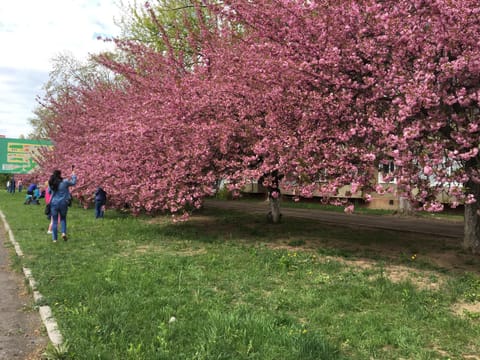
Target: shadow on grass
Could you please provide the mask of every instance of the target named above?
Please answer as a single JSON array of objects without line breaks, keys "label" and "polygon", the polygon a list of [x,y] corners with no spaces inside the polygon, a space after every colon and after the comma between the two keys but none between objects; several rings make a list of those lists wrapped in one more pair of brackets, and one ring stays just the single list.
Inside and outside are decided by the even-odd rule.
[{"label": "shadow on grass", "polygon": [[231,210],[207,209],[198,210],[187,222],[174,223],[165,217],[147,219],[151,223],[158,223],[154,230],[158,236],[180,238],[185,240],[208,243],[225,242],[229,241],[254,245],[263,244],[273,248],[299,248],[316,252],[324,255],[354,258],[364,258],[378,260],[387,260],[393,263],[400,263],[446,270],[453,270],[479,272],[480,258],[467,253],[461,248],[461,239],[442,238],[426,235],[374,229],[354,229],[346,227],[326,225],[313,220],[286,218],[279,224],[268,224],[264,216]]}]

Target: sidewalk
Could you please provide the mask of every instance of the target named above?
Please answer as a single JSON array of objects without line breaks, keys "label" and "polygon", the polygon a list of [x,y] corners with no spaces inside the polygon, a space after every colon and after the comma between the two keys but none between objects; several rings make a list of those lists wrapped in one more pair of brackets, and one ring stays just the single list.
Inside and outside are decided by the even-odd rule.
[{"label": "sidewalk", "polygon": [[[461,239],[464,233],[463,222],[421,218],[411,216],[389,215],[379,215],[349,214],[312,209],[301,209],[287,208],[281,206],[281,212],[284,217],[311,219],[324,224],[347,226],[355,229],[362,228],[368,228],[397,231],[413,233],[426,234],[435,236]],[[269,211],[269,204],[264,201],[259,202],[253,201],[231,200],[232,201],[207,199],[204,203],[206,207],[211,207],[243,211],[247,211],[251,213],[266,215]]]},{"label": "sidewalk", "polygon": [[27,288],[23,274],[13,272],[10,267],[9,255],[9,251],[6,245],[6,236],[3,230],[3,225],[0,224],[2,231],[0,231],[0,324],[0,360],[8,360],[17,359],[30,360],[39,359],[48,341],[47,337],[43,336],[42,323],[38,312],[33,306],[33,298],[31,294],[27,292]]}]

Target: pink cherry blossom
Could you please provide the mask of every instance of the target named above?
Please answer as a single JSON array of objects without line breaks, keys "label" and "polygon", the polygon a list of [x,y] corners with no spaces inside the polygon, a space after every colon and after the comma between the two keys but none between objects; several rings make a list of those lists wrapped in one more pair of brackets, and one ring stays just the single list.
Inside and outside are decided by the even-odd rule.
[{"label": "pink cherry blossom", "polygon": [[100,183],[108,193],[111,206],[130,210],[133,214],[169,211],[184,219],[190,210],[201,206],[202,199],[213,194],[221,181],[236,194],[246,185],[268,174],[278,174],[273,182],[295,178],[288,186],[299,197],[321,196],[333,200],[344,185],[352,185],[351,192],[384,193],[384,188],[374,184],[379,164],[394,162],[394,167],[386,179],[396,180],[396,191],[429,211],[442,209],[436,197],[456,186],[455,201],[475,206],[480,195],[479,173],[480,103],[480,23],[477,0],[438,0],[289,1],[226,0],[219,4],[207,1],[193,2],[198,11],[209,11],[209,16],[198,17],[198,26],[177,23],[188,31],[189,51],[175,48],[175,39],[168,39],[160,22],[153,21],[168,50],[159,53],[146,44],[124,40],[114,41],[123,56],[98,56],[95,60],[116,75],[117,82],[109,82],[99,77],[90,83],[75,82],[58,94],[50,94],[42,101],[49,115],[50,136],[55,146],[53,152],[43,154],[42,169],[36,176],[45,179],[53,168],[76,164],[80,182],[74,191],[79,196],[89,196]]},{"label": "pink cherry blossom", "polygon": [[348,205],[348,206],[344,208],[344,212],[350,214],[354,212],[354,206],[355,205],[352,204]]}]

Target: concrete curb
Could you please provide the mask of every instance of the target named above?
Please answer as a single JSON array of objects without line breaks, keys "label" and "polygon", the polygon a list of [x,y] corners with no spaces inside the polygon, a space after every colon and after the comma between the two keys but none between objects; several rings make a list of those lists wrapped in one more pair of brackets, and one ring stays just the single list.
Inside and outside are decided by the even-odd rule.
[{"label": "concrete curb", "polygon": [[[63,343],[63,338],[58,328],[57,323],[52,314],[50,306],[44,305],[39,307],[39,313],[46,329],[50,340],[53,345],[57,348]],[[13,233],[10,228],[5,216],[1,210],[0,212],[0,216],[3,222],[4,229],[8,234],[9,240],[15,248],[16,253],[18,257],[22,258],[24,255],[18,243],[15,239]],[[29,283],[29,285],[33,292],[34,301],[37,303],[43,299],[43,297],[37,289],[37,283],[33,277],[30,269],[24,267],[23,270],[25,276]]]}]

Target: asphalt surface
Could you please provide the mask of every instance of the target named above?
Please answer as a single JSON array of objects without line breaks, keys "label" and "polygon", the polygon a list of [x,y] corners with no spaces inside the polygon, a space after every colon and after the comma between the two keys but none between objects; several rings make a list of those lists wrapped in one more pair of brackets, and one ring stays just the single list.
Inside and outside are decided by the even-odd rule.
[{"label": "asphalt surface", "polygon": [[[347,226],[355,229],[364,228],[368,228],[424,234],[441,237],[454,238],[463,238],[464,226],[463,221],[456,221],[422,218],[413,216],[397,215],[367,215],[354,213],[350,214],[312,209],[307,209],[287,208],[280,205],[281,211],[283,217],[299,218],[315,220],[323,224]],[[220,200],[206,200],[203,206],[208,207],[234,210],[266,215],[269,211],[269,203],[264,201]]]},{"label": "asphalt surface", "polygon": [[2,231],[0,231],[0,360],[27,360],[40,359],[40,355],[49,340],[43,334],[42,328],[43,326],[38,311],[34,308],[33,300],[25,285],[25,281],[23,275],[12,270],[9,262],[10,252],[6,244],[7,240],[2,226]]}]

